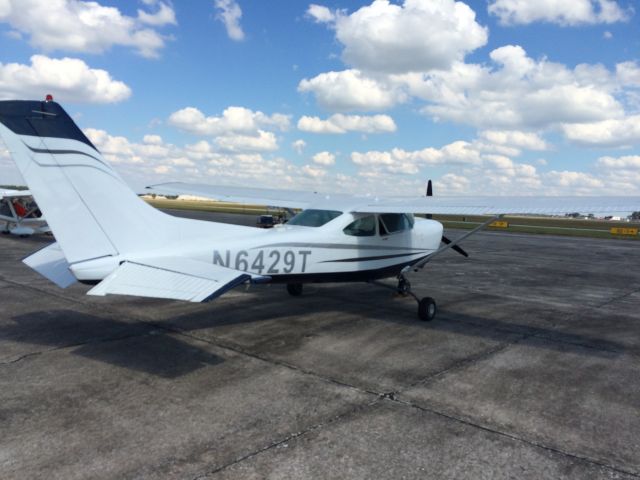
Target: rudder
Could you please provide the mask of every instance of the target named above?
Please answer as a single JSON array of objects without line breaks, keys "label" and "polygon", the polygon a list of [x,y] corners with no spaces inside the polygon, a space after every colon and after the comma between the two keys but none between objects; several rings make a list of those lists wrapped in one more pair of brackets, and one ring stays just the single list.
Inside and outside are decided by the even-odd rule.
[{"label": "rudder", "polygon": [[0,133],[11,155],[44,215],[69,263],[107,256],[114,256],[160,246],[168,240],[173,219],[150,206],[140,199],[108,164],[97,149],[82,132],[59,104],[51,101],[0,101]]}]

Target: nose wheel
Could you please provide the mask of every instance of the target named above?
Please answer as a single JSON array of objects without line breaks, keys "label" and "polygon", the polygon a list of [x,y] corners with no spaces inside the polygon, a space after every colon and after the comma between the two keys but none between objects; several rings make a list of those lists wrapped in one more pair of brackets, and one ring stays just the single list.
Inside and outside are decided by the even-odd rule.
[{"label": "nose wheel", "polygon": [[430,321],[434,319],[437,312],[436,304],[434,299],[430,297],[425,297],[418,301],[418,316],[420,320],[425,321]]},{"label": "nose wheel", "polygon": [[397,289],[398,293],[404,296],[410,295],[415,299],[418,304],[418,318],[423,321],[430,321],[435,318],[437,311],[436,303],[434,299],[430,297],[425,297],[420,299],[412,292],[410,283],[403,275],[399,275]]},{"label": "nose wheel", "polygon": [[398,282],[395,288],[387,284],[375,281],[371,282],[377,285],[394,290],[396,291],[398,295],[405,296],[410,296],[418,303],[418,318],[423,321],[431,321],[435,318],[437,311],[436,301],[430,297],[418,298],[412,291],[410,282],[401,273],[398,277]]}]

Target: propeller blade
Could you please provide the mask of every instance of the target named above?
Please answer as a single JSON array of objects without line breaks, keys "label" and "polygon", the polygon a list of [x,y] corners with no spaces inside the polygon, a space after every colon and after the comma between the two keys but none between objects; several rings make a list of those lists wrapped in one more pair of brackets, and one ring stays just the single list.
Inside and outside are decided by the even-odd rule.
[{"label": "propeller blade", "polygon": [[[450,248],[458,253],[466,257],[469,257],[468,253],[459,246],[457,244]],[[442,241],[447,245],[451,243],[451,240],[447,238],[447,237],[443,235],[442,237]]]},{"label": "propeller blade", "polygon": [[[433,196],[433,192],[432,181],[430,178],[428,181],[426,192],[426,196],[429,197]],[[425,218],[430,219],[432,219],[432,214],[427,214],[426,213]]]}]

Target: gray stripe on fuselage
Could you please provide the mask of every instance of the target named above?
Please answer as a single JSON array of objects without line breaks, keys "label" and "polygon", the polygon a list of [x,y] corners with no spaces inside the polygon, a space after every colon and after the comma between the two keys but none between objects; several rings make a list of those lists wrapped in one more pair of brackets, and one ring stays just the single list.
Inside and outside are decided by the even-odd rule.
[{"label": "gray stripe on fuselage", "polygon": [[383,255],[367,257],[359,257],[342,259],[334,260],[328,260],[320,262],[321,263],[347,262],[357,262],[374,261],[395,258],[417,255],[425,254],[425,250],[420,252],[407,253],[401,254]]},{"label": "gray stripe on fuselage", "polygon": [[415,250],[415,253],[420,253],[424,251],[424,249],[404,247],[387,246],[381,245],[382,246],[366,245],[340,244],[320,243],[303,243],[290,242],[286,243],[279,243],[257,246],[251,249],[282,247],[318,248],[331,249],[371,250],[402,250],[406,252],[411,250]]}]

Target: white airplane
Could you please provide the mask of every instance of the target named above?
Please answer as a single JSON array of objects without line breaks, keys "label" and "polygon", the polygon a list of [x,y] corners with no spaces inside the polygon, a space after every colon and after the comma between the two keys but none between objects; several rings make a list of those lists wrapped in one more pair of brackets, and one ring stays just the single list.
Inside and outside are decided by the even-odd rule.
[{"label": "white airplane", "polygon": [[0,189],[0,220],[5,222],[4,229],[0,231],[5,234],[11,234],[24,237],[39,233],[50,233],[50,230],[38,207],[33,200],[31,193],[27,190]]},{"label": "white airplane", "polygon": [[[640,210],[640,197],[393,197],[330,195],[307,192],[179,184],[165,184],[154,187],[157,192],[189,194],[303,210],[280,228],[264,229],[173,217],[153,208],[138,197],[111,167],[58,103],[51,101],[1,101],[0,106],[0,134],[52,229],[57,241],[23,260],[30,267],[63,288],[77,281],[96,285],[87,292],[91,295],[118,294],[206,302],[241,284],[266,282],[285,283],[290,294],[301,295],[303,284],[311,282],[360,281],[374,282],[384,278],[395,278],[397,292],[413,297],[418,303],[418,318],[430,321],[436,314],[436,302],[430,297],[419,299],[411,290],[406,274],[419,270],[435,257],[452,247],[462,253],[460,242],[503,214],[589,212],[620,212]],[[417,214],[491,214],[491,219],[453,241],[443,238],[443,224],[433,220],[413,217]]]}]

